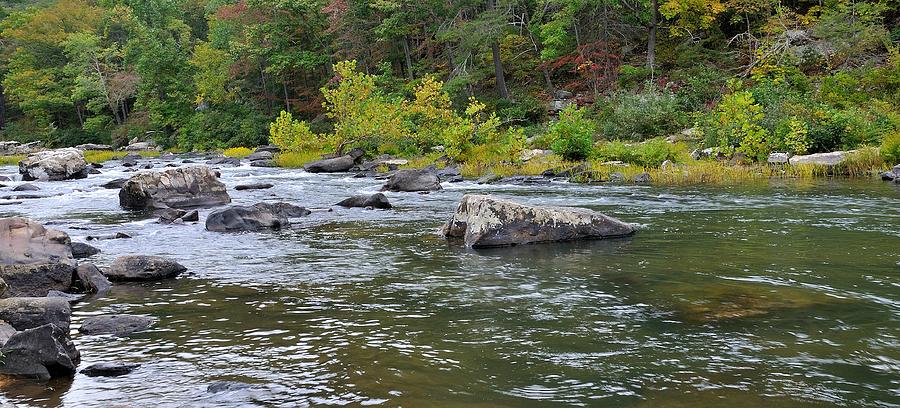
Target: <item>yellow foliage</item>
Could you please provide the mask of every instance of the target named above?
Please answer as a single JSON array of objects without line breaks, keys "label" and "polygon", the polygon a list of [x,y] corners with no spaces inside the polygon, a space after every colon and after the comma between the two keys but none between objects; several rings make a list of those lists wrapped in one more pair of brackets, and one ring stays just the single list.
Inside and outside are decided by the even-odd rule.
[{"label": "yellow foliage", "polygon": [[252,150],[248,148],[244,147],[234,147],[236,148],[231,148],[223,150],[223,155],[227,157],[236,158],[243,158],[248,156],[252,154]]}]

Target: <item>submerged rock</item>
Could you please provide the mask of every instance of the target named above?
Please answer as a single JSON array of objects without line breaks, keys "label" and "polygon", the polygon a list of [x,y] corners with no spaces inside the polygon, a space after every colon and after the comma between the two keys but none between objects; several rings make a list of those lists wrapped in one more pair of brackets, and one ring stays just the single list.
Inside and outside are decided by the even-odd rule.
[{"label": "submerged rock", "polygon": [[346,172],[350,170],[355,165],[355,158],[350,155],[346,155],[338,157],[311,162],[304,165],[304,169],[308,172],[315,173],[323,173]]},{"label": "submerged rock", "polygon": [[38,191],[42,190],[38,187],[32,184],[26,183],[27,184],[22,184],[17,186],[12,189],[12,191],[16,192],[33,191]]},{"label": "submerged rock", "polygon": [[398,171],[391,176],[387,183],[383,186],[382,191],[406,192],[435,191],[442,189],[439,178],[428,169],[406,169]]},{"label": "submerged rock", "polygon": [[225,209],[214,211],[206,218],[206,230],[220,232],[233,232],[273,230],[290,227],[290,219],[310,215],[310,211],[304,208],[285,203],[260,203],[250,206],[233,206]]},{"label": "submerged rock", "polygon": [[117,362],[105,362],[103,363],[99,363],[93,364],[81,370],[81,373],[87,376],[92,377],[103,376],[107,377],[120,376],[128,374],[141,366],[137,363]]},{"label": "submerged rock", "polygon": [[464,238],[466,246],[474,248],[494,247],[536,243],[590,239],[599,239],[621,237],[633,234],[636,230],[634,226],[603,214],[588,209],[561,207],[540,207],[521,204],[488,196],[471,194],[463,197],[456,213],[442,230],[444,236],[450,238]]},{"label": "submerged rock", "polygon": [[77,259],[81,259],[89,257],[97,254],[101,252],[99,249],[88,244],[79,242],[71,242],[71,249],[73,258]]},{"label": "submerged rock", "polygon": [[251,184],[237,185],[234,189],[240,191],[245,190],[253,190],[268,189],[274,187],[274,185],[269,183],[255,183]]},{"label": "submerged rock", "polygon": [[129,255],[117,258],[103,273],[110,281],[144,281],[157,280],[175,277],[187,270],[184,266],[170,259],[158,256]]},{"label": "submerged rock", "polygon": [[336,204],[338,206],[350,208],[368,208],[368,207],[380,209],[391,209],[392,206],[385,195],[381,193],[377,193],[372,195],[359,195],[348,198]]},{"label": "submerged rock", "polygon": [[105,334],[113,334],[118,336],[122,336],[147,329],[153,324],[154,319],[144,316],[123,314],[121,315],[109,315],[93,316],[85,319],[78,331],[86,335]]},{"label": "submerged rock", "polygon": [[73,179],[87,178],[87,163],[84,158],[83,152],[77,149],[71,148],[45,151],[30,154],[27,158],[19,163],[19,171],[25,181],[39,180],[44,181],[57,181]]},{"label": "submerged rock", "polygon": [[213,394],[233,391],[246,389],[250,388],[250,384],[243,383],[239,382],[229,381],[219,381],[208,385],[207,390],[208,393],[213,393]]},{"label": "submerged rock", "polygon": [[224,184],[218,180],[215,173],[209,168],[205,166],[189,166],[157,172],[142,173],[132,177],[124,184],[119,193],[120,206],[129,209],[209,207],[230,203],[231,201]]},{"label": "submerged rock", "polygon": [[68,336],[67,330],[52,324],[46,324],[37,327],[24,330],[12,335],[2,348],[3,362],[0,366],[0,373],[44,380],[59,377],[65,377],[74,375],[81,356]]},{"label": "submerged rock", "polygon": [[52,324],[68,331],[70,322],[71,310],[68,302],[62,298],[46,297],[18,297],[14,298],[0,299],[0,320],[5,321],[19,331],[33,328],[48,324]]}]

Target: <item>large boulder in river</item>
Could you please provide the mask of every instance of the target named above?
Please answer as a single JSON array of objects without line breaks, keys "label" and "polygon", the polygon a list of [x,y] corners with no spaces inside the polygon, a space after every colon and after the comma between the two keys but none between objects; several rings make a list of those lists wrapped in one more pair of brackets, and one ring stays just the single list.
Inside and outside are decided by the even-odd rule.
[{"label": "large boulder in river", "polygon": [[439,178],[429,169],[406,169],[398,171],[391,176],[387,183],[383,186],[382,191],[405,192],[434,191],[442,189]]},{"label": "large boulder in river", "polygon": [[470,195],[464,196],[455,214],[443,228],[442,233],[449,238],[464,238],[466,246],[474,248],[495,247],[548,242],[621,237],[633,234],[636,230],[633,225],[588,209],[563,207],[540,207],[521,204],[484,195]]},{"label": "large boulder in river", "polygon": [[170,259],[158,256],[149,256],[131,255],[117,258],[104,272],[105,276],[112,281],[149,281],[175,277],[187,270],[184,266]]},{"label": "large boulder in river", "polygon": [[381,193],[377,193],[372,195],[359,195],[348,198],[336,204],[338,206],[350,208],[368,208],[387,209],[391,209],[392,206],[385,195]]},{"label": "large boulder in river", "polygon": [[231,201],[224,184],[217,179],[215,172],[205,166],[190,166],[171,169],[161,172],[149,172],[136,175],[131,178],[124,184],[119,193],[120,206],[129,209],[208,207],[230,203]]},{"label": "large boulder in river", "polygon": [[30,155],[19,163],[19,171],[25,181],[39,180],[44,181],[58,181],[62,180],[86,178],[88,174],[87,165],[82,151],[72,148],[44,151],[38,152]]},{"label": "large boulder in river", "polygon": [[206,230],[220,232],[238,232],[251,231],[274,230],[290,227],[290,219],[309,215],[310,211],[304,208],[285,203],[258,203],[251,206],[234,206],[212,212],[206,219]]},{"label": "large boulder in river", "polygon": [[52,324],[46,324],[41,326],[24,330],[12,335],[2,348],[3,360],[0,364],[0,373],[5,374],[47,380],[57,377],[68,377],[74,375],[81,356],[68,336],[68,330]]},{"label": "large boulder in river", "polygon": [[71,311],[69,303],[65,299],[58,297],[19,297],[15,298],[0,299],[0,320],[5,321],[19,331],[37,327],[47,324],[53,324],[68,331],[70,322]]},{"label": "large boulder in river", "polygon": [[13,265],[51,263],[67,263],[74,264],[70,246],[71,241],[66,233],[52,229],[45,228],[40,224],[24,218],[13,217],[0,219],[0,264]]},{"label": "large boulder in river", "polygon": [[345,155],[339,157],[321,160],[308,163],[304,165],[304,169],[308,172],[315,173],[324,173],[347,172],[355,165],[355,158],[350,155]]}]

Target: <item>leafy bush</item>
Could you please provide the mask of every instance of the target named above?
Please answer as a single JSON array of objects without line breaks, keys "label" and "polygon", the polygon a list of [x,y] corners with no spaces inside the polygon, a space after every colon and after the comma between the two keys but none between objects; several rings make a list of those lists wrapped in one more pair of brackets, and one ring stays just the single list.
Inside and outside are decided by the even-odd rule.
[{"label": "leafy bush", "polygon": [[893,165],[900,164],[900,131],[896,131],[885,136],[880,147],[880,154],[887,163]]},{"label": "leafy bush", "polygon": [[409,137],[409,130],[404,117],[406,103],[384,95],[379,90],[376,76],[358,72],[356,61],[343,61],[334,65],[336,76],[340,79],[335,86],[322,88],[327,116],[335,121],[333,137],[333,141],[336,151],[341,152],[360,143],[377,146],[386,143],[397,143]]},{"label": "leafy bush", "polygon": [[724,151],[738,150],[752,159],[760,160],[765,158],[772,149],[768,131],[759,124],[764,117],[763,107],[756,103],[752,93],[748,91],[737,91],[725,96],[708,118],[706,125],[707,139],[707,144],[718,147]]},{"label": "leafy bush", "polygon": [[284,151],[289,152],[294,152],[316,150],[321,150],[323,145],[321,137],[312,132],[306,122],[294,120],[292,114],[288,112],[281,111],[278,118],[270,124],[269,131],[269,141]]},{"label": "leafy bush", "polygon": [[251,109],[240,105],[233,104],[208,109],[194,113],[185,127],[181,128],[178,134],[178,147],[189,150],[210,150],[241,146],[255,146],[265,142],[264,118]]},{"label": "leafy bush", "polygon": [[677,132],[685,128],[688,124],[688,114],[682,111],[675,95],[668,91],[652,88],[637,94],[621,93],[613,96],[602,102],[598,120],[601,126],[601,132],[606,139],[621,139],[639,141],[661,136],[666,136]]},{"label": "leafy bush", "polygon": [[590,155],[593,144],[593,135],[596,129],[596,125],[589,119],[585,118],[586,110],[570,105],[560,112],[560,120],[551,125],[548,133],[551,140],[553,141],[551,145],[552,149],[566,160],[576,161],[585,159]]},{"label": "leafy bush", "polygon": [[672,79],[681,84],[674,93],[679,105],[684,111],[695,111],[705,109],[710,103],[721,96],[727,74],[715,68],[706,66],[699,66],[674,73]]},{"label": "leafy bush", "polygon": [[649,80],[651,73],[650,69],[644,66],[634,66],[625,64],[619,68],[618,83],[619,87],[623,89],[634,89],[639,87]]}]

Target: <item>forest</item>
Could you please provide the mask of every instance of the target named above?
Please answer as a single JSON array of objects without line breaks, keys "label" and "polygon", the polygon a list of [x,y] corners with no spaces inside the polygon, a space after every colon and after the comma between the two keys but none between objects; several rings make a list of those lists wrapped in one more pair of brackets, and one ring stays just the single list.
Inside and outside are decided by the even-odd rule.
[{"label": "forest", "polygon": [[305,157],[359,147],[368,153],[414,157],[444,155],[456,161],[517,162],[527,149],[551,149],[565,160],[615,160],[649,166],[686,157],[688,148],[662,140],[683,141],[730,156],[738,151],[745,162],[764,161],[771,152],[799,154],[866,148],[877,149],[886,164],[900,163],[900,5],[897,0],[857,1],[657,0],[77,0],[2,2],[0,33],[1,140],[42,141],[50,148],[95,143],[123,146],[134,140],[151,140],[163,149],[202,151],[273,144]]}]

